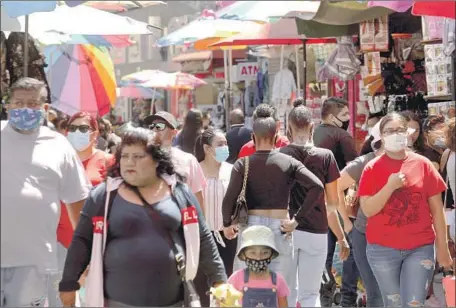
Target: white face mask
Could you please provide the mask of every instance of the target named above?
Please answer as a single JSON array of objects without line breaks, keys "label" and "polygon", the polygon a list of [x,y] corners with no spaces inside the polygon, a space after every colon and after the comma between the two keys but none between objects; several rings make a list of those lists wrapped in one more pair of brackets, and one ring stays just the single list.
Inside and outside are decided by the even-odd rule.
[{"label": "white face mask", "polygon": [[403,134],[393,134],[384,138],[384,146],[385,150],[391,152],[396,153],[402,151],[406,149],[408,144],[408,140],[407,135]]},{"label": "white face mask", "polygon": [[86,150],[90,145],[90,132],[82,133],[78,130],[74,131],[76,132],[69,132],[67,136],[67,138],[77,152],[80,152]]}]

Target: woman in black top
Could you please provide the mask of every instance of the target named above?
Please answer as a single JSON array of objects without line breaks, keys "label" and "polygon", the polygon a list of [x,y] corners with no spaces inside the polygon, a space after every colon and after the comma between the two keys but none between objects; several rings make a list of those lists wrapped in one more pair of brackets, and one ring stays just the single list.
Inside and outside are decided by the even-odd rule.
[{"label": "woman in black top", "polygon": [[[325,187],[326,203],[324,198],[312,203],[310,208],[304,209],[304,218],[293,233],[294,239],[294,258],[291,272],[297,272],[299,282],[297,286],[295,281],[291,281],[289,303],[294,307],[297,301],[303,307],[320,307],[320,282],[327,258],[328,242],[328,226],[334,232],[340,247],[341,260],[345,260],[348,256],[350,250],[336,212],[339,202],[337,185],[340,174],[334,155],[330,150],[313,146],[312,137],[313,130],[312,113],[305,105],[304,99],[296,99],[294,103],[294,107],[290,112],[288,119],[288,138],[292,143],[279,151],[300,161],[314,174],[318,177]],[[289,210],[292,217],[303,202],[308,198],[307,193],[299,184],[295,184],[292,190]],[[336,282],[332,278],[331,285]],[[332,277],[330,268],[328,274]]]},{"label": "woman in black top", "polygon": [[[182,214],[178,205],[168,183],[175,181],[175,172],[169,155],[151,141],[153,137],[150,131],[138,128],[125,133],[116,155],[117,164],[112,171],[119,174],[123,181],[118,188],[109,210],[106,247],[103,257],[103,272],[105,303],[107,307],[120,306],[152,307],[181,306],[184,299],[183,283],[179,275],[173,250],[174,242],[171,238],[172,232],[181,237],[180,241],[185,242],[181,219],[188,216]],[[75,291],[79,289],[79,278],[91,261],[94,228],[92,221],[103,215],[106,195],[106,184],[102,183],[93,190],[86,202],[67,255],[62,279],[59,288],[64,306],[74,306],[75,298]],[[200,245],[199,268],[205,273],[212,284],[227,281],[224,267],[211,234],[207,226],[200,207],[195,197],[185,185],[178,182],[188,199],[189,204],[194,205],[199,226]],[[152,208],[146,207],[140,197],[138,191]],[[190,269],[186,268],[187,274]],[[195,239],[191,237],[190,242]]]},{"label": "woman in black top", "polygon": [[[249,212],[248,225],[265,225],[272,229],[276,237],[276,242],[280,255],[270,263],[271,269],[283,275],[289,285],[296,276],[296,272],[290,273],[293,247],[291,233],[305,217],[304,209],[311,207],[313,203],[324,199],[323,185],[319,179],[300,162],[289,156],[273,150],[277,136],[276,121],[270,116],[272,107],[265,105],[256,110],[256,119],[253,125],[253,137],[257,151],[251,157],[240,159],[234,164],[229,185],[223,202],[222,209],[225,236],[232,239],[236,234],[237,226],[232,223],[232,215],[243,184],[245,162],[248,158],[249,170],[247,176],[246,199]],[[307,190],[307,196],[294,216],[290,219],[288,213],[288,207],[291,188],[296,181]],[[245,267],[240,262],[235,260],[233,272]],[[242,244],[242,240],[238,238],[238,248]]]}]

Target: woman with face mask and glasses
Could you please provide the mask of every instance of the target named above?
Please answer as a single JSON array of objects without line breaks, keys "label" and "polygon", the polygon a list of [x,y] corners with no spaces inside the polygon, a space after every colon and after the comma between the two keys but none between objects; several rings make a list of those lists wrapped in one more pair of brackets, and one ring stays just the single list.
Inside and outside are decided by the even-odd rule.
[{"label": "woman with face mask and glasses", "polygon": [[366,252],[368,260],[379,286],[386,307],[423,306],[434,271],[435,254],[440,265],[446,268],[452,268],[452,261],[448,247],[445,217],[441,194],[446,188],[444,181],[428,159],[407,149],[408,137],[408,128],[406,119],[397,113],[392,113],[385,116],[380,123],[380,133],[385,153],[374,159],[367,164],[361,176],[358,193],[362,210],[368,219],[366,228],[367,246]]},{"label": "woman with face mask and glasses", "polygon": [[[229,151],[226,138],[223,132],[213,128],[208,128],[196,139],[195,153],[198,161],[201,167],[207,182],[207,186],[203,189],[204,199],[204,206],[203,211],[205,215],[206,221],[214,237],[219,252],[224,264],[227,276],[232,274],[234,261],[237,245],[237,239],[227,240],[223,233],[222,202],[226,192],[230,179],[232,169],[232,165],[226,162],[229,155]],[[207,278],[199,276],[197,280],[197,288],[201,289],[199,293],[204,306],[204,299],[209,300],[201,295],[207,292]]]},{"label": "woman with face mask and glasses", "polygon": [[[84,112],[80,112],[72,116],[68,121],[65,133],[69,141],[77,153],[85,169],[88,178],[93,186],[100,184],[106,177],[108,169],[115,163],[115,157],[103,151],[96,149],[97,139],[99,134],[98,123],[95,117],[88,113]],[[66,255],[66,251],[69,247],[73,236],[73,228],[71,224],[65,207],[63,203],[61,206],[61,215],[57,231],[57,236],[58,240],[65,248],[59,256],[62,267]],[[80,291],[82,302],[84,291]]]}]

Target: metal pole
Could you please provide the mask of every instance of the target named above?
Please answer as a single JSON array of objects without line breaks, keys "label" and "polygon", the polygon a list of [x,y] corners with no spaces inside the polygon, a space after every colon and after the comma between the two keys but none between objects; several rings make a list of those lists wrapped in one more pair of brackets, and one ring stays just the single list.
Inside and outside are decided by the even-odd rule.
[{"label": "metal pole", "polygon": [[229,120],[229,112],[228,114],[229,106],[229,98],[228,100],[229,92],[229,82],[228,77],[229,79],[228,64],[228,52],[227,50],[223,50],[224,62],[224,99],[223,103],[225,117],[224,116],[226,130],[228,131],[229,125],[230,125]]},{"label": "metal pole", "polygon": [[302,40],[303,48],[303,99],[306,100],[307,96],[306,97],[307,91],[307,59],[306,44],[306,40]]},{"label": "metal pole", "polygon": [[28,45],[29,41],[28,39],[29,35],[29,15],[26,15],[25,18],[25,33],[24,52],[24,62],[23,66],[24,72],[23,76],[26,77],[28,77],[28,66],[29,52],[28,51],[29,47]]},{"label": "metal pole", "polygon": [[452,81],[451,83],[452,87],[451,92],[452,90],[452,101],[456,101],[456,50],[454,50],[452,56]]},{"label": "metal pole", "polygon": [[295,50],[296,66],[297,84],[297,93],[296,97],[299,97],[300,93],[301,85],[300,81],[299,64],[299,53],[298,55],[299,50],[298,45],[295,45]]}]

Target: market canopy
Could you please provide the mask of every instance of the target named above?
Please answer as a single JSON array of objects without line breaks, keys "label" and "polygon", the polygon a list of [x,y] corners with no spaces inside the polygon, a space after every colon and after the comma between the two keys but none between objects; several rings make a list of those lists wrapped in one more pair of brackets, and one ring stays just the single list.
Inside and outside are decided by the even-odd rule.
[{"label": "market canopy", "polygon": [[293,13],[288,15],[288,17],[296,17],[296,18],[308,21],[309,20],[318,22],[322,24],[333,25],[344,25],[357,24],[363,21],[378,18],[393,13],[394,10],[384,7],[369,7],[367,1],[345,1],[337,2],[321,1],[318,9],[314,16],[309,18],[308,14]]},{"label": "market canopy", "polygon": [[319,8],[321,2],[317,1],[242,1],[236,1],[236,2],[216,12],[216,17],[223,19],[246,20],[266,22],[269,22],[271,17],[282,17],[293,12],[299,12],[302,16],[306,15],[308,19],[313,17]]},{"label": "market canopy", "polygon": [[282,19],[277,22],[264,24],[258,30],[253,32],[249,31],[238,34],[211,45],[212,46],[226,46],[249,45],[286,45],[301,44],[303,39],[307,38],[303,35],[299,35],[296,23],[294,19]]}]

